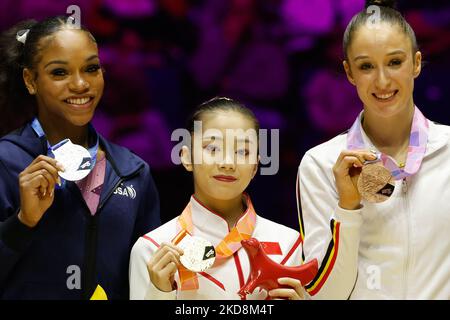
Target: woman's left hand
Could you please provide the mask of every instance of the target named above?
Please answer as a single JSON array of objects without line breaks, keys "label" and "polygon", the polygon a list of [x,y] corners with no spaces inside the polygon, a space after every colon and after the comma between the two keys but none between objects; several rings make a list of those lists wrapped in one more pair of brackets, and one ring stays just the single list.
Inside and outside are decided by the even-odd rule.
[{"label": "woman's left hand", "polygon": [[299,280],[291,278],[278,278],[278,284],[293,287],[291,288],[283,288],[273,289],[269,291],[269,296],[273,299],[277,299],[300,300],[305,300],[304,290]]}]

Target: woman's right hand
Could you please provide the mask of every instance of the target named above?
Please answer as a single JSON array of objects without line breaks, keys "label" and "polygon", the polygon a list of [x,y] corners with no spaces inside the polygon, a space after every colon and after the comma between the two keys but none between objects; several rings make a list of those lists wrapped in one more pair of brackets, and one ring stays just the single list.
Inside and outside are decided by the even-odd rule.
[{"label": "woman's right hand", "polygon": [[156,288],[160,290],[160,291],[169,292],[175,289],[174,284],[174,276],[177,271],[177,268],[180,264],[180,256],[183,255],[183,250],[169,243],[162,243],[160,247],[151,258],[147,265],[147,268],[149,273],[150,279]]},{"label": "woman's right hand", "polygon": [[54,188],[56,183],[60,183],[60,179],[58,175],[58,171],[64,171],[64,168],[54,159],[44,155],[40,155],[26,168],[19,175],[20,205],[20,210],[18,216],[19,220],[24,224],[30,227],[35,227],[51,204],[53,203],[54,195]]},{"label": "woman's right hand", "polygon": [[343,150],[340,154],[333,168],[333,173],[336,181],[336,185],[339,198],[339,205],[342,209],[353,210],[360,208],[361,197],[357,189],[357,182],[363,165],[366,160],[374,160],[378,157],[372,152],[367,150]]}]

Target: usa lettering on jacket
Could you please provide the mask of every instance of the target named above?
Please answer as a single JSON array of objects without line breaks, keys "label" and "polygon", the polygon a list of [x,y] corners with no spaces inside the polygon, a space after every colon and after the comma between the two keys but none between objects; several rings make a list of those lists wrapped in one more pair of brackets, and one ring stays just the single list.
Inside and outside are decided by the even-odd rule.
[{"label": "usa lettering on jacket", "polygon": [[137,193],[133,185],[127,186],[122,185],[118,187],[117,187],[113,194],[116,195],[118,195],[128,197],[132,199],[135,199],[137,195]]}]

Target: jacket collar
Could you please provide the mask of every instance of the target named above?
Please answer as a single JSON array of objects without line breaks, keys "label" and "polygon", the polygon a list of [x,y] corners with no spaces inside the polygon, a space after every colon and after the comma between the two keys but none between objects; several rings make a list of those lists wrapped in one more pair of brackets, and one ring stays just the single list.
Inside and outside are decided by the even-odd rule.
[{"label": "jacket collar", "polygon": [[426,157],[432,154],[441,149],[447,145],[450,145],[450,131],[448,126],[438,124],[434,122],[429,120],[429,136],[428,140],[427,149],[425,156]]},{"label": "jacket collar", "polygon": [[[427,119],[429,127],[427,147],[424,157],[425,158],[427,157],[449,144],[450,140],[450,130],[448,130],[448,126],[441,125]],[[371,149],[376,149],[372,142],[363,129],[361,131],[365,146],[369,147]],[[362,111],[358,117],[358,121],[361,121]]]},{"label": "jacket collar", "polygon": [[[209,235],[213,239],[220,241],[224,237],[230,232],[230,229],[227,222],[220,214],[215,212],[206,206],[202,203],[193,195],[192,195],[190,199],[190,203],[192,207],[192,222],[195,228],[199,230],[203,233]],[[243,219],[246,213],[250,210],[254,210],[252,205],[251,200],[248,194],[244,193],[244,195],[247,207],[246,211],[242,213],[238,220],[236,224]],[[216,245],[219,243],[213,243]]]},{"label": "jacket collar", "polygon": [[[111,165],[118,176],[123,177],[129,176],[142,167],[145,163],[140,158],[136,156],[127,149],[114,144],[107,141],[104,137],[99,134],[100,144],[101,148],[105,151],[107,160],[111,163]],[[34,158],[41,154],[47,154],[47,141],[45,136],[40,138],[36,135],[30,124],[29,123],[24,126],[1,138],[0,141],[7,141],[17,146]]]}]

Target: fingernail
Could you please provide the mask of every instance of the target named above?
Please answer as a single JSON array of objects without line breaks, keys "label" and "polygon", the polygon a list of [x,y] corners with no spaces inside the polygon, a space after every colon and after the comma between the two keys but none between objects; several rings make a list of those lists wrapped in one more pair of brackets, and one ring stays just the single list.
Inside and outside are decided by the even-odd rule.
[{"label": "fingernail", "polygon": [[53,197],[54,192],[53,189],[50,193],[50,197]]},{"label": "fingernail", "polygon": [[62,171],[64,172],[65,171],[65,167],[63,166],[64,165],[59,162],[57,162],[57,165],[61,170]]},{"label": "fingernail", "polygon": [[43,196],[44,198],[46,194],[46,189],[44,189]]},{"label": "fingernail", "polygon": [[61,188],[61,181],[60,177],[58,177],[57,182],[57,183]]}]

